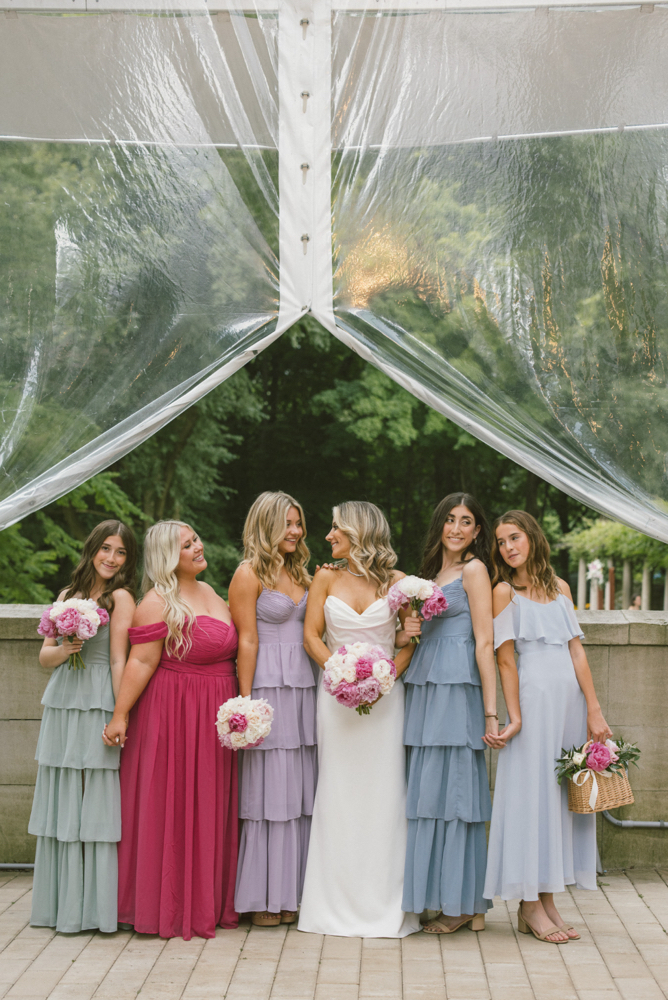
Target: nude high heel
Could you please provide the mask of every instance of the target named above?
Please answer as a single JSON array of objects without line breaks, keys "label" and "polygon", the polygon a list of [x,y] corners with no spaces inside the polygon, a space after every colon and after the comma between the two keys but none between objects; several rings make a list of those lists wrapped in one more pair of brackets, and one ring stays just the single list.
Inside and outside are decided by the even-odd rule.
[{"label": "nude high heel", "polygon": [[479,932],[485,930],[485,915],[480,913],[465,919],[451,927],[443,920],[441,914],[423,926],[423,931],[432,934],[448,934],[453,933],[465,925],[471,930]]}]

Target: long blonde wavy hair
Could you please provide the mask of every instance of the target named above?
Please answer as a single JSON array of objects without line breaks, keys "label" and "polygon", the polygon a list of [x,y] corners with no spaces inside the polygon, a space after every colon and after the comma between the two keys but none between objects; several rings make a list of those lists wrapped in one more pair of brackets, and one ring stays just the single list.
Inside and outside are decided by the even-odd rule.
[{"label": "long blonde wavy hair", "polygon": [[397,556],[391,545],[390,527],[382,511],[372,503],[361,501],[348,501],[333,508],[333,521],[348,538],[350,542],[350,558],[362,571],[366,579],[376,583],[376,593],[380,598],[386,594],[392,582],[393,569],[397,561]]},{"label": "long blonde wavy hair", "polygon": [[[311,554],[305,542],[307,533],[303,509],[295,499],[286,493],[280,492],[265,492],[259,495],[249,510],[243,530],[244,562],[252,568],[264,587],[271,590],[276,589],[280,572],[283,565],[291,578],[297,585],[308,588],[312,579],[307,569]],[[301,520],[303,532],[294,552],[283,556],[277,548],[285,536],[287,516],[290,507],[296,508]]]},{"label": "long blonde wavy hair", "polygon": [[550,546],[542,529],[534,517],[525,511],[511,510],[499,517],[494,524],[491,553],[492,571],[492,587],[501,582],[507,582],[514,590],[521,590],[513,580],[514,570],[502,557],[496,536],[496,529],[503,524],[513,525],[526,534],[530,544],[529,556],[525,567],[533,589],[539,593],[543,593],[551,600],[556,600],[560,592],[557,576],[550,562]]},{"label": "long blonde wavy hair", "polygon": [[164,520],[158,522],[149,528],[144,538],[144,568],[141,592],[145,595],[152,587],[164,602],[164,620],[168,628],[168,633],[165,643],[165,649],[169,656],[183,658],[190,650],[192,643],[192,628],[195,617],[194,611],[181,595],[179,583],[175,571],[180,558],[181,546],[180,528],[184,527],[193,530],[191,526],[179,520]]}]

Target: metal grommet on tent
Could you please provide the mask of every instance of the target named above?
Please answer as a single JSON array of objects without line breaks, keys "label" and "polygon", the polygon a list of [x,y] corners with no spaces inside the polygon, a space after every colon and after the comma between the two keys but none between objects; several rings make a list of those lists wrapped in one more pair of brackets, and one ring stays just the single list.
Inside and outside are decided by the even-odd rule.
[{"label": "metal grommet on tent", "polygon": [[310,23],[309,18],[302,18],[299,23],[302,28],[303,36],[302,34],[303,40],[306,40],[307,30]]}]

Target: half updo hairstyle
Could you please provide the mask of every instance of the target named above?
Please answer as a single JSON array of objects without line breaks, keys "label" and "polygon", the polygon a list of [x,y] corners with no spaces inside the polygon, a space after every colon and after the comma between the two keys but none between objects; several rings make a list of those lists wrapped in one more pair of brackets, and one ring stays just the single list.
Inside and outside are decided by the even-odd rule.
[{"label": "half updo hairstyle", "polygon": [[525,511],[511,510],[499,517],[495,522],[492,544],[492,587],[501,582],[506,582],[515,590],[523,590],[514,581],[514,571],[502,557],[496,537],[496,529],[503,524],[513,525],[520,529],[528,538],[530,547],[526,568],[532,586],[537,592],[542,593],[550,600],[556,600],[560,592],[556,574],[550,562],[550,546],[542,529],[535,518]]},{"label": "half updo hairstyle", "polygon": [[[308,589],[312,579],[307,569],[310,558],[310,552],[305,542],[307,533],[303,508],[293,497],[282,491],[272,492],[267,491],[258,496],[249,510],[243,530],[244,562],[250,566],[264,587],[270,590],[276,589],[281,568],[284,566],[289,576],[297,585]],[[292,506],[299,512],[303,533],[293,552],[282,555],[278,548],[286,533],[287,514]]]},{"label": "half updo hairstyle", "polygon": [[136,596],[136,577],[138,548],[133,530],[119,520],[106,520],[97,525],[91,532],[85,541],[79,563],[73,571],[70,584],[62,597],[64,601],[78,594],[84,599],[88,599],[95,584],[96,576],[93,560],[106,539],[111,536],[120,536],[126,551],[126,560],[112,579],[104,582],[103,592],[97,599],[97,605],[110,613],[114,610],[113,590],[126,589],[134,600]]},{"label": "half updo hairstyle", "polygon": [[144,541],[144,570],[142,584],[142,593],[144,597],[151,588],[163,599],[164,605],[163,619],[167,626],[168,632],[165,642],[165,650],[169,656],[181,659],[188,653],[192,645],[192,627],[196,616],[187,601],[181,595],[179,582],[175,571],[180,559],[181,549],[181,540],[180,529],[184,527],[193,530],[191,526],[182,521],[173,519],[160,521],[151,526],[146,533]]},{"label": "half updo hairstyle", "polygon": [[477,536],[469,546],[462,552],[461,562],[468,561],[470,557],[478,558],[490,571],[491,530],[482,506],[472,495],[465,492],[457,492],[448,495],[440,501],[434,510],[425,539],[423,556],[419,574],[423,579],[434,580],[441,570],[443,562],[443,544],[442,539],[444,526],[451,511],[458,506],[465,506],[472,514],[476,525],[480,528]]},{"label": "half updo hairstyle", "polygon": [[390,527],[382,511],[372,503],[363,501],[347,501],[333,508],[333,523],[348,537],[350,544],[350,558],[362,571],[367,580],[376,584],[376,592],[379,598],[386,595],[392,582],[393,570],[397,561],[397,556],[391,545]]}]

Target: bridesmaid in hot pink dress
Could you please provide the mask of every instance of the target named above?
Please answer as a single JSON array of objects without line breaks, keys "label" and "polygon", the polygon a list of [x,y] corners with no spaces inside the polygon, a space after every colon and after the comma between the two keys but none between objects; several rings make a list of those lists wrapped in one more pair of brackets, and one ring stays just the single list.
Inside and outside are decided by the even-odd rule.
[{"label": "bridesmaid in hot pink dress", "polygon": [[231,929],[238,924],[234,896],[238,849],[238,811],[237,762],[233,751],[221,747],[214,724],[219,705],[238,694],[235,664],[238,638],[226,604],[210,586],[195,579],[206,567],[201,540],[189,526],[173,520],[151,526],[145,539],[145,588],[153,584],[136,611],[135,626],[129,630],[132,647],[113,717],[106,729],[106,743],[124,746],[121,766],[122,839],[119,845],[119,922],[132,924],[136,931],[168,937],[214,937],[216,925]]}]

